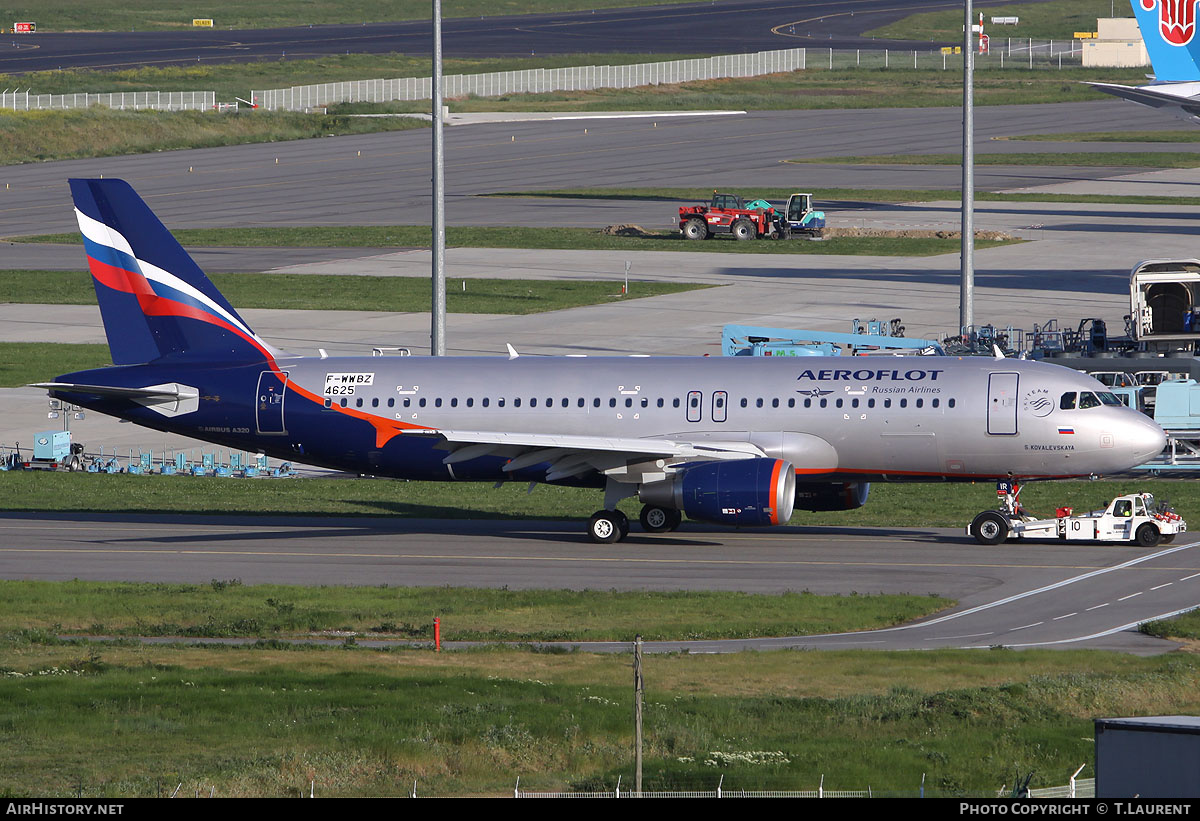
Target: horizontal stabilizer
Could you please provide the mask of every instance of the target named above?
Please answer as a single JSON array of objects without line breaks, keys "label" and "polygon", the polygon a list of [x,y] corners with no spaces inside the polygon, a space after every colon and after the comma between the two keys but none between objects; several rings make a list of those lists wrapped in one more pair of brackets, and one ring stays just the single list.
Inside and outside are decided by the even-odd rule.
[{"label": "horizontal stabilizer", "polygon": [[194,389],[176,385],[168,385],[139,388],[133,388],[58,382],[48,382],[46,383],[34,383],[26,386],[44,388],[49,390],[133,399],[153,399],[162,398],[181,399],[198,398],[198,392]]}]

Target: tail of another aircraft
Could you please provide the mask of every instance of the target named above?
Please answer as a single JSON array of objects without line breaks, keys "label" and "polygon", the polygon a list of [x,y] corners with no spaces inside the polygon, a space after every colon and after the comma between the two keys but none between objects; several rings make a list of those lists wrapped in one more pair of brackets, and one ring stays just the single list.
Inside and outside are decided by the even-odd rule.
[{"label": "tail of another aircraft", "polygon": [[1154,70],[1156,83],[1200,81],[1200,39],[1197,35],[1197,14],[1200,0],[1130,0],[1144,42]]},{"label": "tail of another aircraft", "polygon": [[278,353],[259,339],[127,182],[116,179],[71,179],[69,183],[114,365],[141,364],[174,354],[219,361],[257,361],[272,358]]}]

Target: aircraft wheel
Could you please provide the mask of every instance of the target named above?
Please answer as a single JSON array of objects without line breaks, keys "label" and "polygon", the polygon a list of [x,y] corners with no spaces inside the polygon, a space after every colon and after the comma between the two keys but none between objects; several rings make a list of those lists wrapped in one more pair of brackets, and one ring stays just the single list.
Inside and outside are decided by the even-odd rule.
[{"label": "aircraft wheel", "polygon": [[1134,542],[1139,546],[1148,548],[1156,546],[1161,540],[1161,534],[1157,527],[1149,523],[1144,523],[1136,530]]},{"label": "aircraft wheel", "polygon": [[598,543],[614,543],[621,540],[628,532],[628,518],[618,511],[601,510],[594,514],[589,521],[588,534],[592,541]]},{"label": "aircraft wheel", "polygon": [[660,533],[676,530],[683,519],[679,511],[654,505],[644,505],[639,516],[641,525],[644,531],[650,533]]},{"label": "aircraft wheel", "polygon": [[749,220],[743,219],[739,219],[734,221],[731,227],[731,232],[735,240],[743,241],[744,240],[751,240],[756,238],[756,230],[753,224]]},{"label": "aircraft wheel", "polygon": [[971,525],[971,532],[978,543],[986,545],[994,545],[1005,540],[1009,531],[1009,523],[1000,513],[993,511],[986,511],[977,515]]},{"label": "aircraft wheel", "polygon": [[692,218],[687,220],[683,228],[683,234],[686,239],[691,240],[701,240],[707,238],[709,234],[707,227],[704,221],[697,218]]}]

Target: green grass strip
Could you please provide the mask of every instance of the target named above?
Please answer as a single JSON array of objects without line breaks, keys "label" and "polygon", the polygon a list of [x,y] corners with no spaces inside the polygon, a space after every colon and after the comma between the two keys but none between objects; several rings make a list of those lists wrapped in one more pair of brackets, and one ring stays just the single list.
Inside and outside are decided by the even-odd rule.
[{"label": "green grass strip", "polygon": [[[301,797],[313,781],[317,796],[399,796],[416,787],[421,796],[512,795],[515,769],[521,771],[521,789],[607,789],[631,783],[633,732],[630,657],[499,650],[458,653],[212,648],[77,646],[25,641],[18,632],[0,650],[0,718],[10,743],[0,762],[0,778],[9,796],[168,796],[183,782],[181,795]],[[1113,652],[993,651],[750,653],[718,656],[654,655],[645,659],[645,789],[714,788],[723,775],[724,790],[814,789],[822,776],[825,790],[867,790],[876,796],[926,796],[990,798],[1017,773],[1033,773],[1030,787],[1060,786],[1093,753],[1092,718],[1114,715],[1191,715],[1200,709],[1200,658],[1178,653],[1142,658]]]},{"label": "green grass strip", "polygon": [[[711,201],[712,189],[682,188],[630,188],[614,189],[590,188],[499,192],[479,195],[485,197],[508,198],[534,197],[538,198],[596,200],[659,201],[683,205]],[[813,194],[816,208],[836,208],[854,204],[921,202],[956,200],[960,197],[958,190],[942,189],[873,189],[817,188],[806,191]],[[1008,193],[976,191],[976,201],[1009,202],[1024,202],[1200,205],[1200,197],[1045,193]],[[747,201],[761,197],[781,204],[795,191],[790,189],[739,187],[726,187],[723,192],[740,193]]]},{"label": "green grass strip", "polygon": [[1143,142],[1152,143],[1200,143],[1200,135],[1194,127],[1184,130],[1136,131],[1120,132],[1091,132],[1020,135],[992,138],[1001,141],[1087,142],[1108,142],[1131,143]]},{"label": "green grass strip", "polygon": [[111,354],[107,344],[82,344],[19,342],[0,342],[0,388],[16,387],[31,383],[49,381],[61,374],[111,365]]},{"label": "green grass strip", "polygon": [[132,111],[118,111],[96,108],[70,111],[15,111],[0,109],[0,165],[68,159],[147,153],[153,151],[200,148],[427,128],[428,122],[414,118],[362,118],[332,115],[256,111],[239,113]]},{"label": "green grass strip", "polygon": [[[447,227],[446,247],[622,251],[676,251],[708,253],[912,256],[926,256],[960,251],[960,240],[918,237],[833,237],[817,243],[804,240],[739,242],[726,235],[702,242],[685,240],[678,231],[650,231],[641,236],[611,236],[590,228]],[[179,229],[172,232],[183,245],[199,246],[264,247],[335,247],[428,248],[431,240],[428,226],[372,226],[326,227],[316,226],[293,228],[249,228]],[[65,233],[7,238],[11,242],[79,243],[78,234]],[[975,248],[982,249],[1009,243],[1005,241],[978,240]]]},{"label": "green grass strip", "polygon": [[[241,274],[221,273],[209,277],[221,292],[238,308],[399,312],[428,312],[432,306],[428,279],[420,277],[391,277],[256,273]],[[621,294],[622,284],[616,281],[574,280],[451,279],[447,283],[447,310],[451,313],[469,313],[523,315],[681,292],[715,286],[687,282],[631,281],[628,295]],[[97,304],[91,275],[79,272],[24,270],[0,271],[0,302],[30,304]]]},{"label": "green grass strip", "polygon": [[[527,495],[525,485],[508,483],[495,490],[489,483],[410,482],[380,479],[342,479],[248,480],[201,477],[9,472],[0,474],[0,510],[19,512],[88,512],[356,516],[381,516],[405,518],[528,520],[579,520],[581,538],[584,523],[602,501],[597,490],[544,485]],[[797,526],[892,527],[965,527],[978,512],[996,507],[993,483],[954,484],[950,492],[944,484],[873,483],[868,504],[858,510],[826,512],[796,511],[790,523]],[[1021,495],[1026,508],[1049,517],[1057,506],[1072,506],[1078,511],[1097,510],[1122,493],[1147,491],[1172,502],[1183,518],[1200,523],[1200,498],[1188,493],[1186,483],[1164,480],[1129,479],[1088,482],[1073,481],[1029,483]],[[625,500],[620,508],[634,520],[641,507],[635,500]],[[88,442],[85,434],[76,434],[92,453],[103,442]],[[217,446],[203,446],[225,460],[228,450]],[[190,450],[189,455],[199,461],[199,450]],[[964,547],[975,543],[963,534]],[[146,432],[151,442],[158,434]]]},{"label": "green grass strip", "polygon": [[639,632],[648,640],[744,638],[840,632],[890,626],[951,606],[954,602],[934,596],[818,596],[807,593],[773,595],[715,592],[650,592],[513,590],[440,587],[373,587],[248,585],[215,579],[211,584],[137,584],[133,583],[0,581],[0,624],[95,635],[219,637],[268,637],[302,636],[332,632],[433,640],[433,615],[442,615],[442,640],[523,641],[631,641]]},{"label": "green grass strip", "polygon": [[[1134,153],[1100,152],[1094,153],[1065,152],[1061,153],[1000,153],[975,155],[975,165],[1095,167],[1184,168],[1200,167],[1200,153],[1156,152]],[[788,159],[783,162],[799,164],[858,165],[961,165],[961,154],[900,154],[896,155],[842,156]]]},{"label": "green grass strip", "polygon": [[[1001,2],[983,4],[975,9],[984,13],[985,31],[990,35],[993,54],[999,53],[1008,37],[1018,40],[1025,38],[1062,41],[1069,40],[1075,31],[1095,32],[1097,17],[1109,17],[1114,8],[1103,0],[1056,0],[1052,2],[1005,5]],[[920,40],[932,40],[961,43],[963,38],[963,15],[961,8],[956,11],[950,10],[914,14],[885,26],[866,32],[867,36],[882,38]],[[1020,22],[1015,25],[992,25],[989,21],[992,16],[1017,17]],[[1115,10],[1118,16],[1130,16],[1131,11],[1127,4],[1117,3]],[[1011,59],[1020,60],[1021,55],[1014,54]]]}]

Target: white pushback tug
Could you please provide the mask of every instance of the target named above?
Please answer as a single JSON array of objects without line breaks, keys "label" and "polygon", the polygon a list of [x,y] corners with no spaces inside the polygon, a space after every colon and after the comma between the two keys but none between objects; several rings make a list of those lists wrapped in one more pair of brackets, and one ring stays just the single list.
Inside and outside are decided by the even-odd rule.
[{"label": "white pushback tug", "polygon": [[1057,538],[1065,540],[1106,541],[1128,541],[1143,547],[1152,547],[1160,543],[1171,543],[1176,535],[1187,531],[1186,522],[1165,503],[1157,503],[1151,493],[1135,493],[1116,497],[1104,509],[1078,515],[1069,507],[1059,507],[1054,518],[1038,519],[1023,508],[1019,501],[1020,487],[1014,482],[1002,481],[997,484],[997,494],[1001,501],[1001,509],[981,512],[966,529],[967,535],[973,536],[979,544],[994,545],[1008,538]]}]

